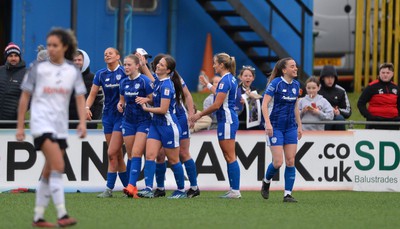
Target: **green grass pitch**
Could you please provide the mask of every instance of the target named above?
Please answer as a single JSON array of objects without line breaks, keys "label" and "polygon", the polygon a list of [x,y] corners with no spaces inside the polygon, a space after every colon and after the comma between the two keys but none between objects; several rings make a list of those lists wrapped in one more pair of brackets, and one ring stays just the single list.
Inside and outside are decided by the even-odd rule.
[{"label": "green grass pitch", "polygon": [[[201,196],[193,199],[168,199],[164,198],[152,199],[128,199],[122,197],[122,192],[114,192],[114,197],[107,199],[96,198],[96,193],[66,193],[66,205],[70,215],[78,220],[78,224],[72,228],[110,228],[114,229],[143,228],[204,228],[208,229],[219,228],[323,228],[400,228],[400,193],[393,193],[338,191],[297,191],[292,194],[298,199],[299,203],[282,203],[283,191],[272,191],[269,200],[263,200],[258,191],[242,191],[242,199],[221,199],[217,198],[224,192],[208,192],[202,191]],[[14,194],[2,193],[0,197],[0,228],[30,228],[33,215],[34,201],[34,194],[30,193]],[[56,222],[56,215],[54,207],[50,205],[46,213],[46,219],[51,222]]]}]

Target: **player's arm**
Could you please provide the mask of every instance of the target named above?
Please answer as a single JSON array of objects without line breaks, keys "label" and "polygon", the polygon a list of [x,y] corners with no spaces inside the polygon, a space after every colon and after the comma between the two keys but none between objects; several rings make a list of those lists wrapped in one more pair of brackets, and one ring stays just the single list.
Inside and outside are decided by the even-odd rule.
[{"label": "player's arm", "polygon": [[82,138],[86,137],[87,131],[86,124],[86,120],[85,101],[85,95],[83,94],[79,95],[78,94],[75,98],[76,100],[76,104],[79,117],[79,124],[77,127],[78,134],[80,138]]},{"label": "player's arm", "polygon": [[273,128],[270,121],[269,114],[268,105],[272,98],[270,95],[266,94],[265,94],[263,99],[262,108],[262,112],[265,122],[265,130],[267,135],[271,137],[272,135],[273,137]]},{"label": "player's arm", "polygon": [[93,84],[90,91],[89,95],[86,101],[86,108],[87,118],[88,120],[92,120],[92,113],[90,109],[90,108],[93,104],[95,100],[100,87],[94,84]]},{"label": "player's arm", "polygon": [[146,104],[142,104],[143,110],[149,112],[156,114],[161,114],[163,115],[167,113],[171,102],[169,98],[161,98],[161,102],[160,107],[147,107]]},{"label": "player's arm", "polygon": [[123,95],[120,95],[120,97],[119,101],[117,105],[117,108],[120,113],[122,113],[125,105],[125,99]]},{"label": "player's arm", "polygon": [[297,99],[296,102],[295,107],[294,109],[296,122],[298,126],[298,139],[301,139],[302,135],[302,125],[300,116],[300,112],[298,108],[299,99]]},{"label": "player's arm", "polygon": [[26,91],[22,91],[19,102],[18,110],[17,125],[16,139],[19,141],[23,141],[25,138],[24,125],[25,127],[25,115],[27,111],[29,102],[31,96],[30,92]]},{"label": "player's arm", "polygon": [[194,104],[192,96],[190,92],[186,86],[184,87],[183,88],[183,93],[185,98],[186,104],[188,111],[188,116],[191,117],[194,113]]}]

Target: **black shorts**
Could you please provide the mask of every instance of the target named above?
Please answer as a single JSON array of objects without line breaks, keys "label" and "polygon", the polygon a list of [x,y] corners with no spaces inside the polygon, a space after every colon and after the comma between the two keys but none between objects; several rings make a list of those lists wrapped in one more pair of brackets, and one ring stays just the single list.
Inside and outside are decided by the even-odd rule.
[{"label": "black shorts", "polygon": [[52,133],[44,133],[44,134],[38,137],[34,138],[34,145],[36,150],[41,150],[41,147],[46,139],[48,139],[52,141],[52,142],[56,142],[58,143],[61,150],[65,150],[68,146],[66,140],[67,139],[59,139],[55,138],[54,134]]}]

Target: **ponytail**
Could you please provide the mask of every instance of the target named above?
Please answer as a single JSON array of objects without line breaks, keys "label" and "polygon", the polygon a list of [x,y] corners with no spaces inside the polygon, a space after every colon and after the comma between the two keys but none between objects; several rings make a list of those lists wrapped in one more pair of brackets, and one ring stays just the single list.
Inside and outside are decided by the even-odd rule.
[{"label": "ponytail", "polygon": [[181,77],[177,71],[176,70],[176,63],[175,59],[172,56],[168,55],[164,55],[164,57],[163,57],[167,64],[167,69],[171,70],[170,71],[170,78],[174,85],[175,91],[175,95],[176,102],[177,104],[181,104],[181,101],[184,105],[185,103],[185,97],[183,96],[183,92],[182,81]]},{"label": "ponytail", "polygon": [[276,78],[278,76],[283,76],[283,72],[282,70],[286,67],[286,63],[290,60],[294,60],[290,57],[286,57],[279,60],[278,61],[275,65],[268,80],[267,86],[274,78]]},{"label": "ponytail", "polygon": [[224,65],[225,69],[227,69],[232,75],[236,75],[236,64],[235,57],[231,56],[230,56],[226,53],[219,53],[215,55],[214,58],[216,58],[217,62]]}]

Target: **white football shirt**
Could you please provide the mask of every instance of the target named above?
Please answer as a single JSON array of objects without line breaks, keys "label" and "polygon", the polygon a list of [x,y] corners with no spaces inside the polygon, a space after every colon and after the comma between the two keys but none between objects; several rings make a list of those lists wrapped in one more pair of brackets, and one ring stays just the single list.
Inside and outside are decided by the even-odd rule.
[{"label": "white football shirt", "polygon": [[71,94],[75,89],[75,95],[84,95],[86,90],[80,70],[71,62],[66,60],[60,66],[49,61],[38,62],[34,62],[25,75],[24,80],[21,85],[21,90],[30,92],[32,94],[30,119],[30,126],[33,137],[38,137],[45,133],[53,133],[57,139],[66,139],[68,135],[68,110]]}]

